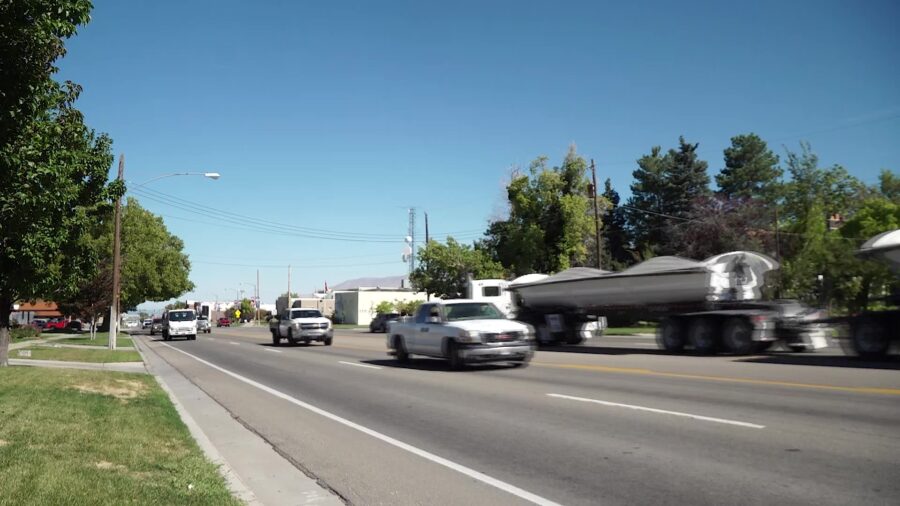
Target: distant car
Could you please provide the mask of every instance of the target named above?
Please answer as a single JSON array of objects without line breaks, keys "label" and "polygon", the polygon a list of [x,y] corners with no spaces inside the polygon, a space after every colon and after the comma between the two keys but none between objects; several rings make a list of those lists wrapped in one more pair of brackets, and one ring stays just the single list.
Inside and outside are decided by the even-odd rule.
[{"label": "distant car", "polygon": [[211,326],[209,320],[206,316],[198,316],[197,321],[197,330],[199,334],[201,332],[206,333],[211,333]]},{"label": "distant car", "polygon": [[35,328],[44,330],[47,327],[48,319],[42,318],[36,318],[31,321],[30,325]]},{"label": "distant car", "polygon": [[144,319],[142,323],[142,327],[143,329],[147,329],[151,327],[152,325],[153,319],[151,318],[146,318],[148,319]]},{"label": "distant car", "polygon": [[44,329],[47,330],[66,330],[67,321],[62,318],[53,318],[46,322]]},{"label": "distant car", "polygon": [[220,317],[217,321],[216,327],[230,327],[231,323],[230,319],[226,317]]},{"label": "distant car", "polygon": [[153,318],[150,328],[150,335],[154,335],[162,332],[163,328],[163,318]]},{"label": "distant car", "polygon": [[81,321],[77,320],[73,320],[69,322],[68,321],[67,327],[66,325],[67,330],[74,332],[81,332],[83,329],[83,324]]},{"label": "distant car", "polygon": [[389,323],[400,319],[400,313],[378,313],[369,324],[369,328],[370,332],[387,332]]}]

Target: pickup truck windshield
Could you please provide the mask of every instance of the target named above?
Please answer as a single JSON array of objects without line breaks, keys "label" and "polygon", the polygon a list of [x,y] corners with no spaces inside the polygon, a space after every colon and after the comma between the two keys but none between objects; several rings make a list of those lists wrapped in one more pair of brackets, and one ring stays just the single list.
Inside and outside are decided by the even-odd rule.
[{"label": "pickup truck windshield", "polygon": [[310,310],[291,310],[291,319],[302,318],[317,318],[322,316],[318,310]]},{"label": "pickup truck windshield", "polygon": [[505,317],[492,303],[464,303],[460,304],[450,304],[445,307],[447,321],[453,321],[479,319],[505,319]]},{"label": "pickup truck windshield", "polygon": [[196,320],[196,314],[191,311],[173,311],[169,312],[168,321],[191,321]]}]

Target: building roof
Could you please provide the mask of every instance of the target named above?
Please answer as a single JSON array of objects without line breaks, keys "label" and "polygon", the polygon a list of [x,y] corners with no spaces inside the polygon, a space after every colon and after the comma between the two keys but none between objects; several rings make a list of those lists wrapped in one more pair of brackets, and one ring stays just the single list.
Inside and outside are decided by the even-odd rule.
[{"label": "building roof", "polygon": [[331,288],[336,291],[363,289],[388,289],[392,290],[399,289],[412,289],[406,275],[396,275],[398,276],[376,277],[366,277],[353,279],[345,281]]}]

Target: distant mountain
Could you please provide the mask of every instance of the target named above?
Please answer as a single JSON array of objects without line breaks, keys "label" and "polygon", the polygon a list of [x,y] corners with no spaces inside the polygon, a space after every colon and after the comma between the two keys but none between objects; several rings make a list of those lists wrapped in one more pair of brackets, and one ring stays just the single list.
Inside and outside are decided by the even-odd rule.
[{"label": "distant mountain", "polygon": [[411,288],[406,275],[395,275],[397,276],[377,277],[367,277],[354,279],[345,281],[335,286],[329,288],[336,291],[345,290],[351,290],[361,288],[377,288],[388,289]]}]

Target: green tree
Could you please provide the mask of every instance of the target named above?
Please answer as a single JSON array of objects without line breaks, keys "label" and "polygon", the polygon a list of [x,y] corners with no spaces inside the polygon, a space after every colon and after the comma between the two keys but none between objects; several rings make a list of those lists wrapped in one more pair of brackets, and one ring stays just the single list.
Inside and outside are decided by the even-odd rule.
[{"label": "green tree", "polygon": [[601,234],[602,238],[604,259],[603,266],[609,270],[620,270],[634,263],[634,255],[630,249],[630,240],[627,227],[625,208],[620,207],[620,196],[612,186],[611,181],[608,177],[605,182],[603,196],[607,204],[602,220]]},{"label": "green tree", "polygon": [[[846,222],[840,230],[841,235],[857,247],[867,240],[881,233],[893,230],[900,229],[900,203],[896,203],[886,198],[874,198],[866,201],[850,220]],[[864,260],[859,260],[858,270],[850,274],[855,274],[860,280],[858,293],[849,306],[851,310],[865,309],[869,306],[869,302],[873,295],[885,295],[897,288],[898,282],[897,277],[889,271],[888,267],[880,263]]]},{"label": "green tree", "polygon": [[706,162],[699,159],[697,152],[699,145],[686,142],[683,137],[679,137],[679,149],[671,149],[663,156],[659,146],[653,147],[650,154],[638,159],[638,169],[633,172],[634,180],[631,186],[632,194],[628,201],[626,217],[635,248],[643,259],[660,254],[674,252],[679,247],[670,240],[672,227],[688,218],[697,200],[710,194]]},{"label": "green tree", "polygon": [[[190,264],[183,251],[183,241],[169,233],[161,217],[155,215],[140,206],[136,199],[129,198],[122,209],[122,260],[120,290],[121,303],[124,309],[129,310],[144,302],[169,300],[193,289],[195,285],[188,279]],[[101,266],[93,278],[80,285],[78,292],[61,300],[63,307],[72,308],[73,313],[79,308],[94,310],[111,305],[112,252],[113,230],[111,215],[92,235],[89,239]]]},{"label": "green tree", "polygon": [[14,301],[40,298],[57,299],[71,294],[95,271],[97,258],[82,234],[101,219],[111,202],[122,190],[120,185],[107,185],[107,174],[112,161],[110,139],[89,129],[74,104],[82,89],[71,81],[60,85],[51,78],[56,71],[55,61],[65,53],[64,41],[89,19],[90,2],[75,0],[23,0],[0,2],[0,128],[0,180],[4,181],[0,195],[0,286],[0,366],[8,365],[9,317]]},{"label": "green tree", "polygon": [[585,174],[587,165],[584,159],[578,155],[574,146],[570,146],[562,165],[551,169],[547,167],[547,157],[540,157],[532,163],[527,174],[516,174],[507,187],[509,214],[508,219],[491,223],[479,248],[490,253],[492,258],[517,275],[535,272],[555,272],[583,262],[587,255],[586,243],[593,231],[592,220],[589,213],[590,203],[587,194],[588,182]]},{"label": "green tree", "polygon": [[810,210],[815,206],[820,206],[827,215],[840,214],[849,217],[862,201],[867,189],[863,183],[848,173],[846,169],[838,165],[823,169],[818,166],[818,158],[812,151],[809,143],[802,142],[800,152],[787,151],[786,160],[787,169],[791,179],[784,187],[785,208],[784,217],[790,223],[805,223]]},{"label": "green tree", "polygon": [[884,169],[879,173],[879,182],[878,189],[880,194],[885,198],[896,204],[900,204],[900,177],[888,170]]},{"label": "green tree", "polygon": [[490,258],[486,252],[458,242],[449,236],[445,244],[432,240],[417,252],[418,262],[416,269],[410,276],[410,282],[416,290],[426,292],[441,298],[460,298],[465,296],[469,274],[476,278],[497,278],[505,276],[501,265]]},{"label": "green tree", "polygon": [[424,302],[423,300],[414,300],[400,301],[398,300],[394,302],[395,309],[402,315],[407,316],[414,315],[418,309]]},{"label": "green tree", "polygon": [[247,298],[243,298],[240,303],[241,319],[251,319],[255,317],[254,315],[255,309],[251,300]]},{"label": "green tree", "polygon": [[759,199],[767,203],[773,203],[777,198],[780,178],[783,171],[778,167],[779,159],[768,147],[765,141],[754,133],[736,136],[731,138],[731,146],[724,150],[725,167],[715,177],[719,189],[719,193],[727,198],[750,198]]},{"label": "green tree", "polygon": [[176,301],[174,302],[166,305],[165,308],[166,311],[182,309],[187,309],[188,307],[186,301]]},{"label": "green tree", "polygon": [[396,302],[385,301],[381,301],[375,306],[375,310],[376,314],[379,313],[385,314],[386,313],[391,313],[395,311]]}]

